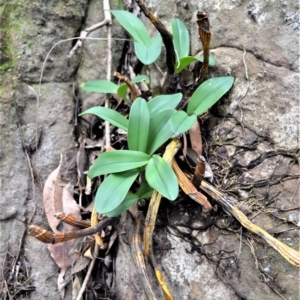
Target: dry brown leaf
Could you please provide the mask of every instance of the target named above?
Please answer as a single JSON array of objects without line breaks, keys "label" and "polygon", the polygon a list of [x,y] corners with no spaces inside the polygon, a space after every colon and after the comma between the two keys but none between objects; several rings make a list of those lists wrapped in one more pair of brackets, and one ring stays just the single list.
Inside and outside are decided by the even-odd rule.
[{"label": "dry brown leaf", "polygon": [[[56,233],[60,231],[67,232],[71,232],[77,230],[77,228],[59,221],[54,215],[58,212],[63,212],[67,214],[72,214],[77,220],[81,220],[80,208],[75,200],[69,190],[69,184],[63,188],[54,182],[61,181],[60,169],[62,160],[62,156],[60,162],[60,163],[57,169],[56,169],[51,173],[46,181],[43,194],[43,201],[46,215],[51,229]],[[58,288],[62,295],[64,294],[63,290],[66,283],[64,276],[67,270],[74,264],[76,256],[75,251],[75,246],[74,239],[57,244],[48,244],[47,246],[51,256],[60,269],[60,273],[58,277]]]},{"label": "dry brown leaf", "polygon": [[200,126],[198,120],[197,120],[189,131],[191,144],[193,150],[196,152],[200,155],[202,155],[202,140]]},{"label": "dry brown leaf", "polygon": [[90,246],[83,254],[83,256],[90,259],[90,260],[94,259],[92,252],[92,250]]},{"label": "dry brown leaf", "polygon": [[73,265],[75,257],[74,252],[70,253],[70,249],[72,248],[73,244],[73,240],[69,240],[71,241],[67,241],[57,244],[48,244],[47,246],[51,256],[56,263],[57,265],[60,269],[60,273],[58,277],[58,290],[61,292],[65,285],[64,276],[69,267]]},{"label": "dry brown leaf", "polygon": [[82,283],[82,278],[80,277],[83,277],[78,275],[78,274],[76,274],[73,282],[72,295],[72,300],[76,300],[79,293],[81,289]]},{"label": "dry brown leaf", "polygon": [[45,212],[49,225],[54,232],[58,232],[57,227],[60,222],[59,220],[55,218],[54,213],[62,211],[61,204],[62,192],[63,188],[60,186],[55,184],[54,182],[62,180],[61,179],[60,170],[62,159],[62,155],[60,161],[58,168],[56,169],[50,174],[45,183],[43,193],[43,203],[45,211]]},{"label": "dry brown leaf", "polygon": [[105,255],[107,255],[111,249],[118,236],[118,235],[117,231],[114,231],[109,240],[109,243],[105,253]]},{"label": "dry brown leaf", "polygon": [[75,274],[83,270],[87,267],[91,260],[91,259],[86,257],[82,255],[81,255],[77,261],[75,263],[72,269],[72,274]]},{"label": "dry brown leaf", "polygon": [[[74,199],[73,196],[70,191],[70,184],[67,185],[67,186],[63,188],[62,195],[62,210],[65,214],[69,214],[76,218],[77,221],[81,220],[80,207]],[[63,227],[65,232],[73,231],[77,230],[75,227],[67,224],[64,224]]]},{"label": "dry brown leaf", "polygon": [[[48,245],[48,249],[52,258],[53,258],[56,263],[60,268],[60,277],[62,278],[69,267],[71,267],[74,263],[76,258],[74,250],[74,239],[69,241],[63,242],[59,244]],[[80,209],[76,201],[75,201],[68,188],[68,186],[63,188],[62,195],[61,203],[62,209],[66,214],[72,214],[77,220],[81,220]],[[61,231],[68,232],[76,231],[77,229],[76,227],[69,225],[65,223],[61,223],[60,226]]]}]

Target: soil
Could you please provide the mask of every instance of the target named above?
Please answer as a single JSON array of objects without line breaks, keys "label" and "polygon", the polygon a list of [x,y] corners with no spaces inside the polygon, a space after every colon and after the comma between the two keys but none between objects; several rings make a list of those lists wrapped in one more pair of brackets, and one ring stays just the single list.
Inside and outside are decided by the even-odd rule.
[{"label": "soil", "polygon": [[[43,185],[51,172],[58,166],[61,152],[63,156],[62,177],[75,185],[77,181],[76,157],[79,147],[76,128],[77,100],[81,101],[81,110],[104,103],[105,95],[84,93],[78,87],[82,82],[106,77],[107,41],[89,41],[70,59],[66,58],[75,42],[71,41],[61,42],[49,53],[55,43],[78,36],[81,29],[102,21],[104,17],[102,1],[89,0],[19,1],[0,1],[1,25],[0,69],[1,73],[0,134],[0,178],[1,190],[0,213],[0,255],[2,299],[61,299],[57,286],[59,268],[51,258],[46,245],[28,235],[28,225],[33,224],[49,229],[42,202]],[[208,12],[213,36],[211,50],[217,64],[210,69],[211,76],[233,75],[235,79],[234,87],[200,120],[204,144],[204,155],[214,171],[215,186],[233,197],[248,210],[247,216],[251,221],[294,249],[299,250],[299,31],[299,4],[292,0],[280,1],[192,1],[147,1],[149,6],[169,29],[173,18],[178,17],[187,24],[191,34],[191,54],[196,56],[201,50],[196,23],[196,11]],[[210,213],[206,212],[182,194],[174,204],[164,200],[160,208],[154,236],[155,255],[176,299],[299,299],[299,271],[257,236],[242,228],[238,222],[216,205]],[[110,257],[114,263],[114,283],[107,296],[111,299],[146,299],[131,257],[130,242],[134,223],[129,213],[124,213],[116,230],[118,237],[111,249]],[[112,43],[112,71],[120,69],[124,42],[115,38]],[[115,19],[112,25],[112,37],[117,38],[127,37]],[[112,9],[122,9],[132,2],[112,0],[110,4]],[[103,27],[89,36],[100,38],[107,38],[107,28]],[[72,299],[72,284],[68,283],[64,299]],[[151,32],[154,28],[142,15],[141,17]],[[44,61],[48,54],[40,85],[39,83]],[[161,68],[165,68],[163,58],[159,63]],[[38,108],[36,94],[40,94]]]}]

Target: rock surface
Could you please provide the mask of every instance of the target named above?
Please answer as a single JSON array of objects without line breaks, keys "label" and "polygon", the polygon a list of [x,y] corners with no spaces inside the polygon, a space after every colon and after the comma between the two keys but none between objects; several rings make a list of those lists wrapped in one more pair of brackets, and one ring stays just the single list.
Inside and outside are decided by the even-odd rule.
[{"label": "rock surface", "polygon": [[[150,7],[169,28],[172,18],[177,17],[186,23],[191,33],[191,53],[196,55],[201,49],[195,19],[196,12],[200,10],[208,13],[213,34],[212,51],[217,63],[211,71],[215,76],[230,75],[235,77],[234,87],[226,97],[212,109],[208,117],[202,119],[207,130],[205,134],[208,158],[219,180],[242,202],[248,203],[255,198],[262,212],[250,214],[253,222],[276,235],[276,237],[295,249],[299,249],[299,231],[295,225],[300,223],[298,212],[298,181],[296,177],[276,183],[276,175],[299,174],[299,167],[294,160],[294,149],[299,147],[299,4],[292,0],[280,1],[202,1],[148,1]],[[60,153],[64,153],[63,176],[76,182],[75,158],[77,149],[74,133],[75,104],[73,98],[73,84],[93,79],[106,77],[106,42],[86,41],[81,58],[78,54],[68,61],[67,56],[73,45],[72,41],[59,43],[49,55],[49,50],[59,41],[77,36],[82,26],[89,26],[103,20],[103,1],[13,1],[0,3],[1,21],[1,33],[6,38],[0,48],[1,79],[0,86],[0,139],[1,143],[0,162],[0,183],[1,189],[0,212],[0,263],[1,269],[0,276],[19,260],[20,248],[23,259],[30,270],[30,279],[36,290],[30,293],[30,299],[60,299],[56,283],[59,270],[49,255],[45,245],[26,235],[27,225],[33,223],[48,228],[41,201],[42,186],[50,172],[58,166]],[[246,235],[241,238],[240,231],[224,234],[223,229],[235,222],[224,214],[217,223],[204,230],[185,230],[186,238],[181,239],[165,226],[158,226],[156,233],[156,252],[165,275],[169,278],[177,299],[281,299],[280,293],[287,299],[299,299],[299,273],[274,251],[259,244],[252,245],[253,237]],[[130,278],[137,278],[132,263],[128,263],[130,255],[126,236],[119,244],[116,270],[128,270],[117,274],[116,299],[133,299],[140,292],[139,299],[145,299],[140,283],[134,285]],[[170,209],[170,223],[179,226],[176,220],[184,221],[195,227],[200,222],[201,210],[189,202],[186,206]],[[232,167],[238,164],[245,165],[267,152],[274,154],[252,168]],[[117,67],[122,48],[122,42],[113,42],[113,72]],[[91,99],[90,95],[81,94],[84,108],[103,102],[102,95]],[[123,35],[118,24],[113,22],[113,37]],[[90,36],[106,38],[106,29],[102,28]],[[274,184],[267,186],[255,184],[258,180],[267,180],[271,177]],[[40,91],[38,85],[44,61],[48,54]],[[119,8],[123,6],[119,1],[111,1],[112,8]],[[236,175],[226,179],[228,169],[236,171]],[[35,92],[40,94],[38,109]],[[70,289],[65,299],[71,299]],[[240,182],[241,188],[236,187],[235,182]]]}]

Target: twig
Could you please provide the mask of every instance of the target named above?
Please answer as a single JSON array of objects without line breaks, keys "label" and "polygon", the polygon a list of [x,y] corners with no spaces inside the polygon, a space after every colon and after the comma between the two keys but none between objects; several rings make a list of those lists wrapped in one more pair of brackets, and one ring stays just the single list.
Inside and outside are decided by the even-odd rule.
[{"label": "twig", "polygon": [[[34,174],[33,169],[31,163],[31,161],[25,146],[24,135],[24,133],[20,126],[18,126],[19,129],[21,134],[21,138],[25,154],[27,159],[28,165],[30,172],[32,184],[32,197],[35,201],[35,191],[34,178]],[[28,219],[28,224],[30,223],[35,213],[36,209],[36,205],[34,205],[34,208],[32,214]],[[30,86],[28,87],[33,90],[35,92]]]},{"label": "twig", "polygon": [[114,225],[118,224],[119,220],[118,218],[107,218],[97,224],[96,226],[70,232],[59,232],[53,233],[42,228],[36,225],[30,225],[29,228],[29,234],[44,243],[51,244],[55,244],[70,240],[95,234],[99,232],[103,229],[110,225]]},{"label": "twig", "polygon": [[131,93],[131,96],[133,102],[137,97],[138,93],[135,87],[126,76],[123,75],[118,72],[115,72],[114,75],[116,77],[120,80],[125,82],[129,89]]},{"label": "twig", "polygon": [[223,193],[214,188],[211,184],[207,183],[204,179],[201,183],[200,189],[204,191],[212,197],[222,207],[225,212],[234,217],[240,222],[242,226],[261,237],[272,247],[284,257],[288,262],[297,267],[300,267],[300,252],[286,245],[272,236],[267,232],[258,226],[252,223],[245,215],[242,211],[240,211],[230,198]]},{"label": "twig", "polygon": [[93,258],[89,265],[89,267],[86,275],[80,290],[77,296],[76,300],[81,300],[84,292],[85,290],[91,275],[93,269],[98,255],[99,253],[99,247],[96,242],[94,246]]},{"label": "twig", "polygon": [[[151,270],[147,268],[148,263],[149,265],[148,259],[143,250],[142,235],[142,229],[143,229],[142,225],[144,225],[143,219],[139,213],[138,215],[134,229],[134,234],[132,235],[131,250],[132,256],[138,272],[141,278],[142,283],[147,296],[150,299],[158,299],[163,297],[161,289],[154,288],[152,281],[150,280],[148,272]],[[154,278],[154,273],[153,276]]]},{"label": "twig", "polygon": [[[240,105],[242,102],[242,101],[247,94],[249,90],[250,86],[250,79],[249,79],[247,66],[245,58],[246,57],[246,53],[247,53],[245,48],[244,47],[243,58],[243,62],[245,70],[245,75],[247,82],[247,87],[245,92],[239,100],[241,102],[238,105],[238,106],[240,109],[241,114],[241,118],[240,122],[242,125],[243,115],[242,110],[240,106]],[[242,126],[243,128],[243,125]]]},{"label": "twig", "polygon": [[[106,19],[108,20],[107,27],[107,37],[108,41],[107,46],[107,80],[110,81],[111,79],[111,73],[112,57],[112,53],[111,32],[111,16],[110,9],[109,0],[103,0],[103,6],[105,18]],[[106,147],[111,145],[110,132],[110,125],[108,121],[105,121],[105,143]],[[105,103],[105,107],[108,108],[110,107],[110,94],[106,95]]]},{"label": "twig", "polygon": [[239,257],[242,252],[242,239],[243,227],[241,226],[240,232],[241,230],[240,235],[240,243],[239,247],[238,256]]},{"label": "twig", "polygon": [[[155,272],[158,281],[162,289],[166,299],[174,300],[161,272],[156,263],[154,254],[153,249],[152,238],[156,220],[157,216],[158,209],[160,204],[162,195],[158,191],[154,190],[150,201],[145,221],[144,236],[144,247],[145,253],[149,260]],[[175,155],[178,151],[181,146],[180,140],[174,139],[167,145],[163,158],[170,166]]]},{"label": "twig", "polygon": [[86,30],[81,31],[80,36],[77,42],[73,48],[71,50],[68,56],[66,57],[70,58],[74,55],[78,48],[82,47],[83,46],[83,42],[87,37],[90,33],[106,25],[109,26],[110,26],[112,22],[111,13],[109,12],[110,8],[109,2],[108,0],[104,0],[103,3],[104,16],[104,20],[90,27],[85,29]]}]

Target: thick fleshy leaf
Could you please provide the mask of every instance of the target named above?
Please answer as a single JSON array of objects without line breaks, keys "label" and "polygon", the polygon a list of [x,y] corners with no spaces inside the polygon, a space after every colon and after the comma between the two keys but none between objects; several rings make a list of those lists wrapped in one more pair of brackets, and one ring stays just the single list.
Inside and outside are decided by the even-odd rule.
[{"label": "thick fleshy leaf", "polygon": [[180,19],[176,18],[172,20],[172,27],[173,41],[174,47],[177,52],[178,58],[180,59],[184,57],[188,56],[190,48],[190,39],[188,30],[184,23],[180,20]]},{"label": "thick fleshy leaf", "polygon": [[119,215],[123,212],[127,210],[129,208],[136,202],[140,199],[139,198],[137,195],[130,192],[128,192],[126,196],[119,206],[115,208],[115,209],[111,211],[106,213],[108,217],[115,217]]},{"label": "thick fleshy leaf", "polygon": [[149,131],[147,153],[151,155],[165,142],[170,138],[172,137],[173,133],[172,129],[171,128],[170,122],[172,115],[177,111],[174,109],[165,109],[161,111],[160,111],[156,114],[155,115],[151,114],[152,116],[150,119],[150,127]]},{"label": "thick fleshy leaf", "polygon": [[134,83],[138,83],[144,81],[148,84],[150,81],[150,79],[148,75],[138,75],[132,79],[131,82]]},{"label": "thick fleshy leaf", "polygon": [[128,150],[116,150],[114,151],[110,151],[100,154],[94,163],[91,167],[88,172],[88,177],[91,178],[102,175],[110,173],[115,173],[137,168],[143,166],[147,164],[151,157],[143,152]]},{"label": "thick fleshy leaf", "polygon": [[175,93],[177,94],[165,95],[160,95],[155,97],[148,102],[148,107],[151,115],[153,115],[160,111],[164,110],[165,109],[175,108],[180,102],[182,98],[182,93]]},{"label": "thick fleshy leaf", "polygon": [[232,87],[234,81],[234,77],[230,76],[224,77],[215,77],[208,80],[201,84],[196,90],[193,94],[189,101],[187,108],[187,113],[190,114],[195,113],[198,117],[198,115],[202,114],[208,110],[212,106]]},{"label": "thick fleshy leaf", "polygon": [[114,16],[119,22],[126,31],[132,36],[135,41],[145,45],[149,45],[151,44],[151,40],[148,31],[142,21],[137,17],[133,14],[127,11],[123,10],[111,10],[111,12]]},{"label": "thick fleshy leaf", "polygon": [[175,67],[175,73],[177,74],[181,72],[184,68],[190,64],[195,61],[196,61],[198,60],[194,57],[190,56],[188,56],[180,58],[180,60],[176,62]]},{"label": "thick fleshy leaf", "polygon": [[107,93],[117,93],[118,89],[118,85],[110,81],[106,80],[93,80],[85,83],[83,83],[80,85],[83,90],[88,92]]},{"label": "thick fleshy leaf", "polygon": [[120,96],[123,100],[128,101],[128,98],[127,100],[126,95],[128,87],[126,84],[121,84],[118,88],[117,92],[118,96]]},{"label": "thick fleshy leaf", "polygon": [[88,109],[80,114],[79,116],[81,116],[85,114],[93,114],[104,120],[109,122],[111,124],[126,131],[128,130],[128,120],[124,116],[112,109],[99,106],[97,107],[93,107]]},{"label": "thick fleshy leaf", "polygon": [[153,192],[153,188],[149,186],[150,185],[146,182],[142,183],[138,190],[136,194],[138,195],[139,199],[148,198],[150,198],[151,197]]},{"label": "thick fleshy leaf", "polygon": [[95,208],[98,213],[102,214],[110,212],[118,207],[122,202],[125,198],[130,188],[137,177],[139,173],[139,170],[135,169],[119,173],[109,175],[103,182],[98,189],[95,198]]},{"label": "thick fleshy leaf", "polygon": [[144,152],[146,152],[147,148],[148,135],[149,131],[150,116],[148,107],[147,103],[144,99],[139,97],[134,102],[130,110],[128,130],[128,149],[133,150]]},{"label": "thick fleshy leaf", "polygon": [[148,183],[151,187],[170,200],[174,200],[177,198],[179,190],[178,183],[175,175],[172,169],[165,160],[161,157],[157,155],[153,155],[148,164],[146,168],[146,179]]},{"label": "thick fleshy leaf", "polygon": [[162,40],[160,35],[159,34],[151,38],[151,44],[149,45],[143,44],[138,42],[134,42],[134,46],[135,52],[138,58],[143,64],[148,65],[156,61],[159,56],[161,52],[162,44]]},{"label": "thick fleshy leaf", "polygon": [[193,114],[189,116],[186,112],[181,110],[182,111],[178,111],[172,116],[171,121],[171,127],[174,134],[180,134],[185,132],[189,130],[193,125],[197,119],[197,116]]},{"label": "thick fleshy leaf", "polygon": [[[209,64],[210,66],[214,66],[216,64],[214,56],[210,55],[209,56]],[[199,55],[201,56],[195,57],[198,61],[199,61],[203,62],[203,55]]]},{"label": "thick fleshy leaf", "polygon": [[[204,62],[203,61],[203,55],[196,57],[188,56],[180,58],[179,62],[177,61],[175,65],[175,72],[176,74],[180,73],[183,69],[193,62],[198,61]],[[215,60],[213,56],[211,54],[209,57],[209,65],[214,66],[215,64]]]}]

